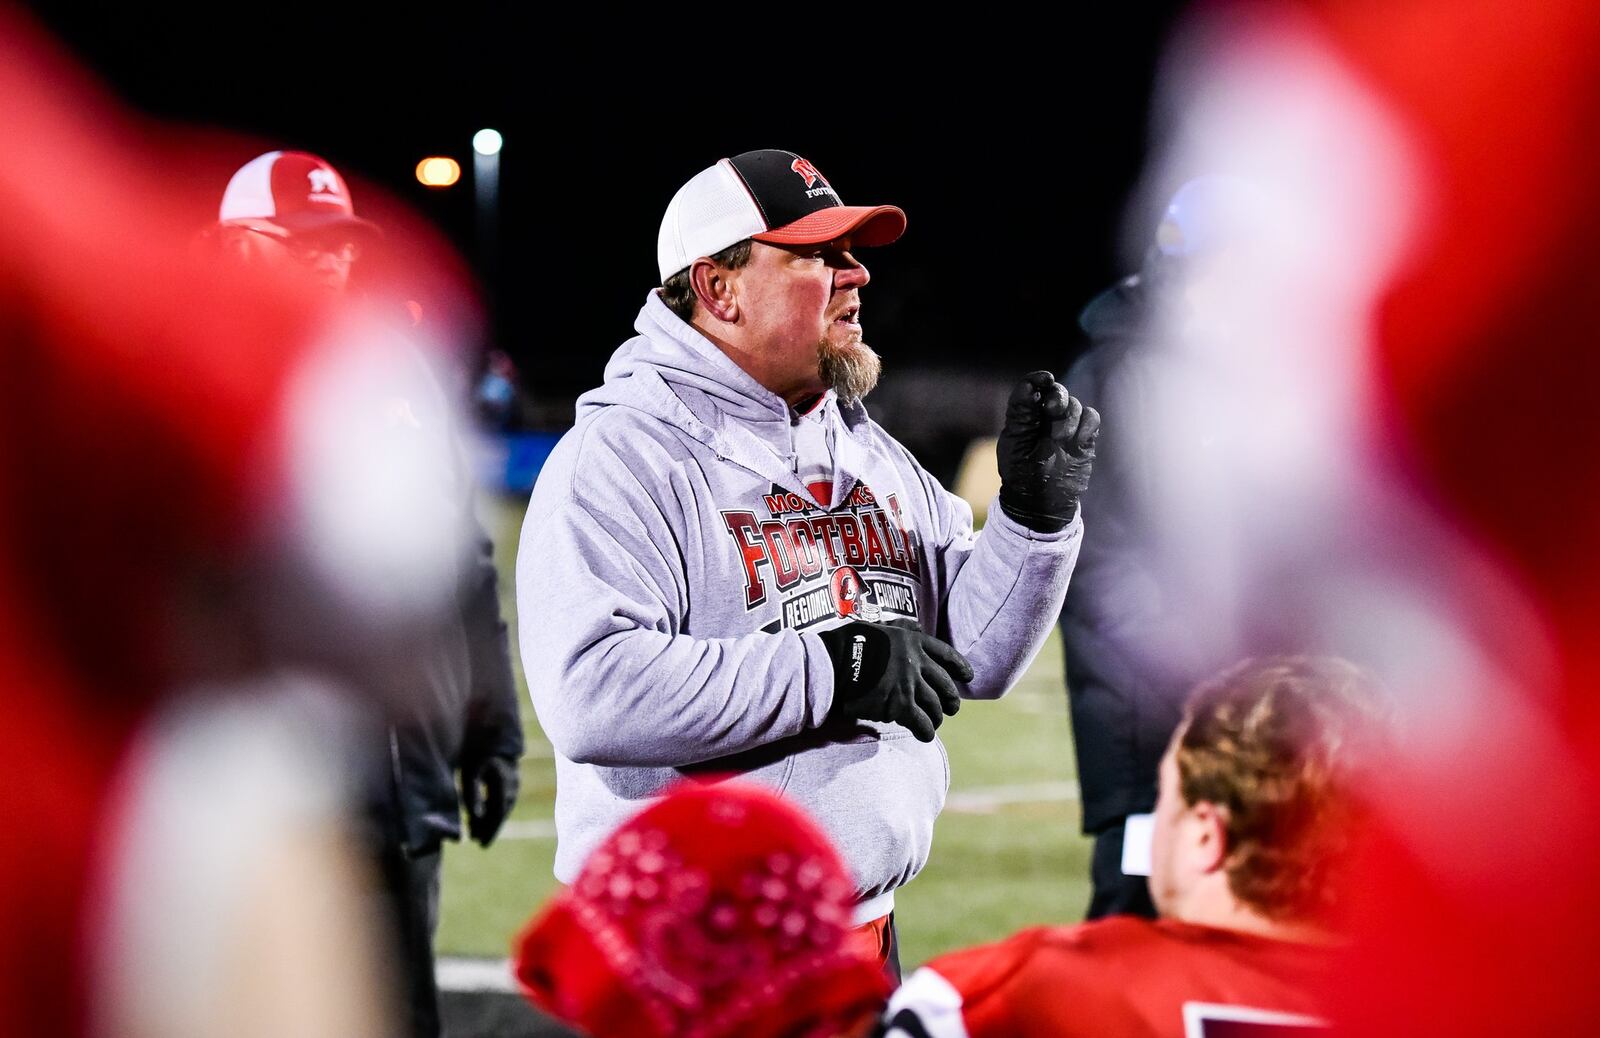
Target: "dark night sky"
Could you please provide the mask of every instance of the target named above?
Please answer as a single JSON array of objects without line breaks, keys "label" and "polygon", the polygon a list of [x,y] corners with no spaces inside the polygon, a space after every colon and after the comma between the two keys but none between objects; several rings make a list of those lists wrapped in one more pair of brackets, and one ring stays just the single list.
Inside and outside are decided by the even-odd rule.
[{"label": "dark night sky", "polygon": [[[55,4],[29,5],[125,101],[148,114],[255,134],[265,146],[299,147],[321,153],[354,178],[384,184],[445,230],[476,261],[469,179],[446,193],[417,186],[411,171],[425,153],[447,153],[467,164],[472,131],[489,124],[503,131],[500,269],[486,272],[495,339],[520,361],[526,381],[542,395],[568,396],[593,384],[656,278],[653,247],[661,212],[678,185],[716,158],[756,147],[783,147],[810,157],[850,203],[894,202],[909,212],[909,230],[900,243],[864,255],[875,281],[864,293],[867,338],[886,358],[886,371],[964,366],[1004,375],[1060,365],[1080,346],[1073,318],[1083,302],[1121,273],[1117,231],[1143,162],[1152,70],[1172,20],[1163,5],[1135,15],[1064,15],[1066,26],[1047,30],[1019,22],[978,30],[950,22],[909,51],[909,30],[812,26],[813,39],[759,47],[751,57],[710,60],[710,39],[681,20],[660,28],[657,53],[643,49],[649,28],[630,23],[635,40],[549,27],[507,5],[452,3],[360,18],[331,7],[273,7],[266,32],[241,16],[187,6]],[[859,56],[826,57],[848,38]]]}]

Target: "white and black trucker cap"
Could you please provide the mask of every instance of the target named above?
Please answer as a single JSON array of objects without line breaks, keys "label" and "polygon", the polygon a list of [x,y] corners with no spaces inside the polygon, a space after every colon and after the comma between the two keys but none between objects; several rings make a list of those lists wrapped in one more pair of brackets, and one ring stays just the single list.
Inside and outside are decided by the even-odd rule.
[{"label": "white and black trucker cap", "polygon": [[885,245],[899,238],[907,226],[904,212],[896,206],[846,206],[825,177],[807,160],[791,152],[764,148],[724,159],[693,177],[677,191],[665,211],[658,239],[658,263],[663,283],[701,256],[709,256],[747,238],[778,245],[821,244],[852,233],[854,246]]}]

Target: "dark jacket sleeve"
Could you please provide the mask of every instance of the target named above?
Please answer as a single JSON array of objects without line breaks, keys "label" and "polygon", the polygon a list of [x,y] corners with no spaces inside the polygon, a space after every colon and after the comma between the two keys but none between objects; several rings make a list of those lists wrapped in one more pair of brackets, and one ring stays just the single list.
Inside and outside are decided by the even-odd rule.
[{"label": "dark jacket sleeve", "polygon": [[1188,676],[1171,672],[1156,649],[1182,622],[1165,603],[1156,541],[1149,528],[1151,505],[1146,433],[1156,419],[1148,405],[1142,360],[1134,343],[1119,340],[1098,344],[1069,371],[1068,390],[1102,412],[1103,427],[1093,477],[1081,501],[1085,517],[1085,537],[1077,571],[1066,598],[1062,624],[1073,732],[1078,755],[1085,831],[1096,831],[1130,813],[1147,810],[1154,804],[1156,766],[1175,723]]},{"label": "dark jacket sleeve", "polygon": [[468,643],[471,675],[471,687],[463,756],[464,763],[496,755],[515,762],[522,756],[524,745],[516,688],[509,651],[508,628],[501,611],[498,574],[495,565],[492,540],[473,511],[468,530],[473,543],[461,603],[462,619]]},{"label": "dark jacket sleeve", "polygon": [[493,542],[477,511],[478,486],[458,427],[451,426],[462,542],[465,552],[458,575],[457,603],[467,656],[466,714],[459,763],[464,772],[488,757],[500,757],[516,763],[524,752],[524,741],[518,705],[518,693],[510,658],[508,626],[502,614],[498,571],[496,567]]}]

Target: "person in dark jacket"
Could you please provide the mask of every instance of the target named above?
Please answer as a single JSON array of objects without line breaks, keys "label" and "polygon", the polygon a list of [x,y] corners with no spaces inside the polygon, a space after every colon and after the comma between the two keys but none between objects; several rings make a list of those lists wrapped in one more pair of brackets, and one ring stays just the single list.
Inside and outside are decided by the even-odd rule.
[{"label": "person in dark jacket", "polygon": [[[474,513],[475,487],[452,427],[452,409],[422,353],[410,348],[405,356],[388,358],[394,392],[372,403],[368,422],[374,435],[415,444],[408,454],[441,492],[436,516],[396,516],[396,522],[435,521],[455,525],[463,552],[453,563],[456,610],[376,680],[372,763],[367,777],[368,835],[397,942],[395,957],[413,1035],[431,1037],[441,1033],[432,947],[438,916],[442,842],[461,839],[464,808],[470,837],[487,848],[512,809],[519,787],[518,764],[524,745],[491,540]],[[224,194],[217,225],[210,230],[213,248],[241,263],[287,263],[329,292],[346,293],[359,255],[379,238],[377,227],[356,216],[343,178],[325,160],[305,152],[275,151],[259,156],[236,171]]]},{"label": "person in dark jacket", "polygon": [[1229,249],[1229,207],[1244,187],[1223,177],[1203,177],[1183,185],[1170,202],[1142,269],[1092,299],[1078,319],[1091,347],[1070,369],[1065,382],[1106,417],[1095,478],[1083,500],[1084,514],[1093,518],[1060,620],[1081,789],[1084,832],[1095,839],[1091,866],[1093,891],[1087,919],[1126,913],[1156,918],[1142,869],[1136,860],[1124,861],[1125,833],[1131,830],[1129,858],[1138,860],[1156,798],[1158,764],[1181,716],[1183,698],[1198,680],[1227,663],[1238,646],[1206,629],[1205,604],[1216,589],[1200,585],[1206,568],[1183,556],[1191,547],[1170,542],[1160,518],[1175,465],[1190,476],[1226,462],[1226,445],[1186,435],[1163,420],[1180,395],[1208,393],[1217,376],[1203,353],[1170,329],[1189,328],[1218,312],[1206,295],[1217,262]]}]

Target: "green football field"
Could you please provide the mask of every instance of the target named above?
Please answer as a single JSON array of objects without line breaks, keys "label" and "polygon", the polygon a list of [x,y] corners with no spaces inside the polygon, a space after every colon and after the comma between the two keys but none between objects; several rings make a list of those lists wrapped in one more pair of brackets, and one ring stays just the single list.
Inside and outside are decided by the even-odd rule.
[{"label": "green football field", "polygon": [[[1087,903],[1089,842],[1078,833],[1079,813],[1058,635],[1053,636],[1020,684],[999,702],[970,702],[940,730],[953,764],[950,798],[936,828],[931,860],[923,873],[897,894],[896,920],[900,931],[902,963],[908,968],[949,949],[998,938],[1031,923],[1079,920]],[[522,764],[522,792],[511,822],[493,848],[448,844],[444,863],[443,902],[437,944],[440,955],[504,956],[516,931],[552,891],[554,767],[548,742],[540,731],[525,693],[522,702],[529,750]],[[515,629],[513,565],[522,504],[490,498],[483,503],[484,517],[496,539],[506,614]]]}]

